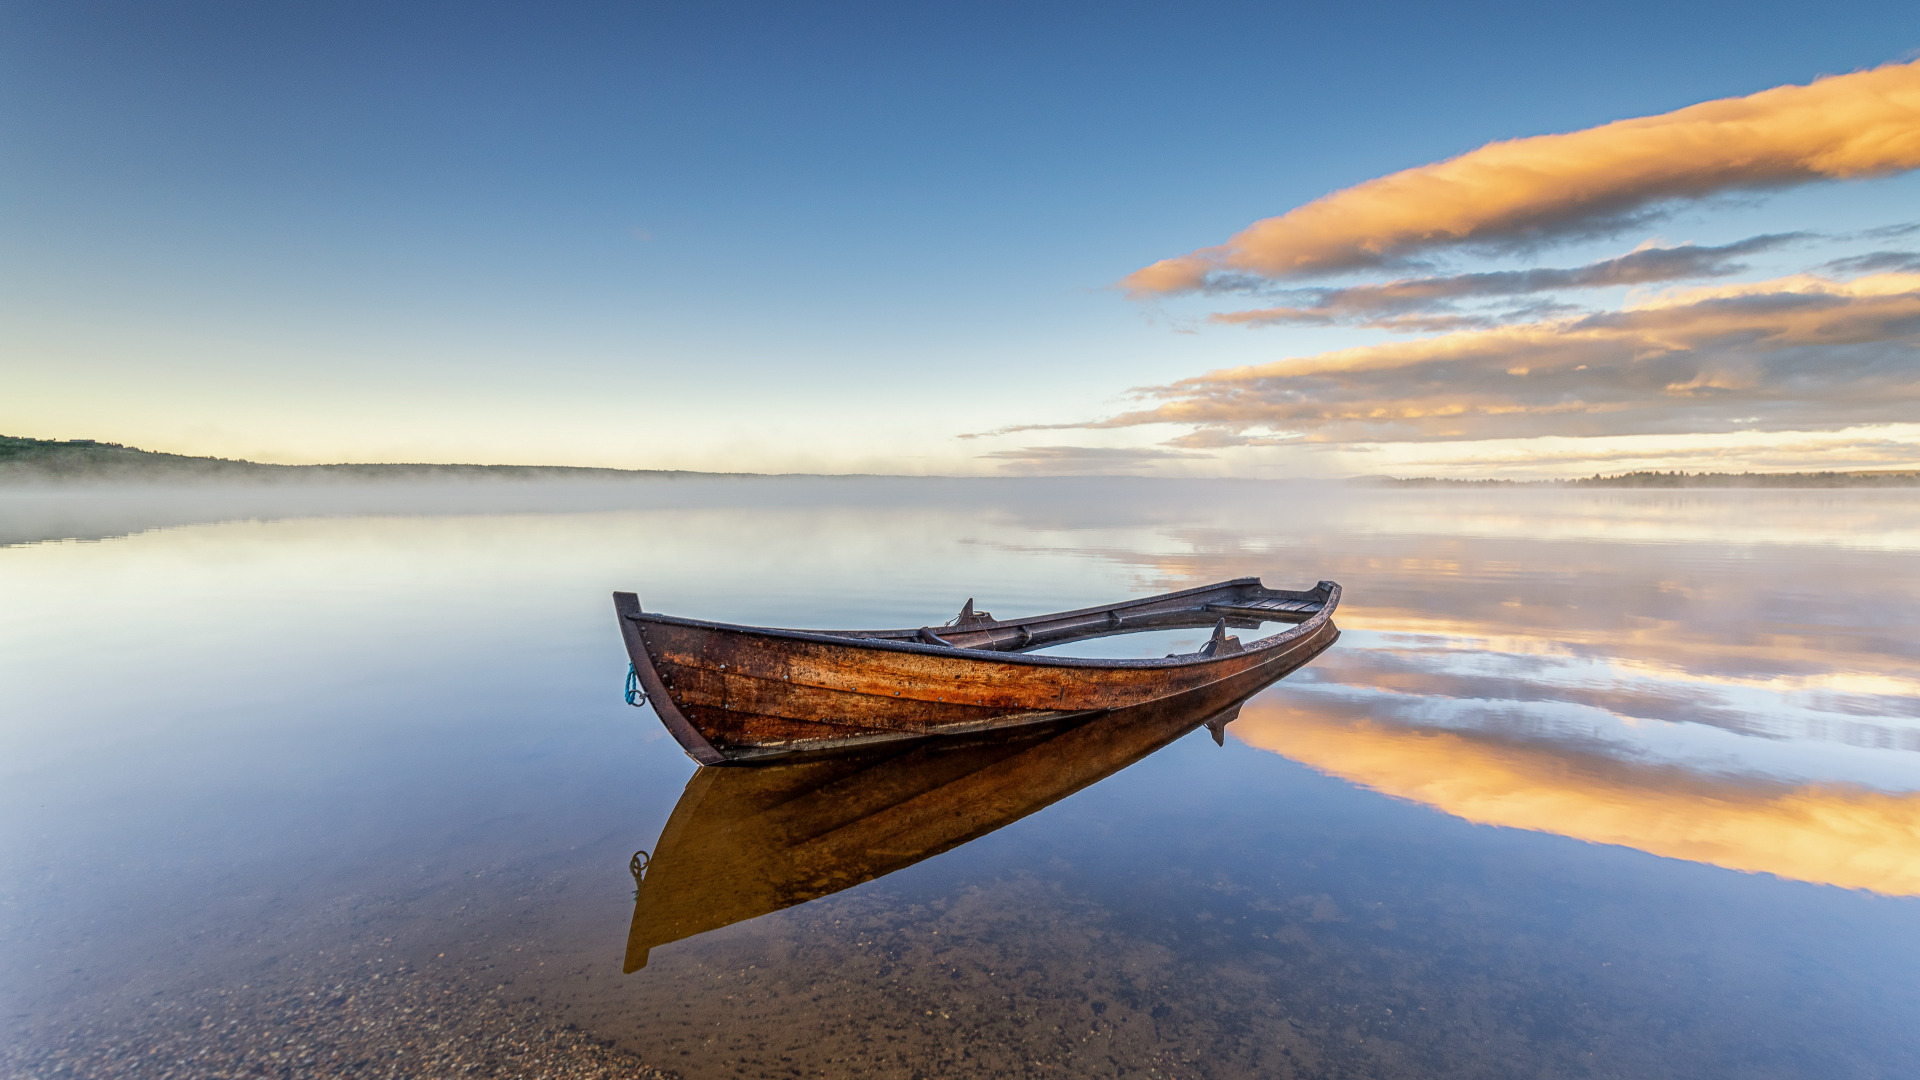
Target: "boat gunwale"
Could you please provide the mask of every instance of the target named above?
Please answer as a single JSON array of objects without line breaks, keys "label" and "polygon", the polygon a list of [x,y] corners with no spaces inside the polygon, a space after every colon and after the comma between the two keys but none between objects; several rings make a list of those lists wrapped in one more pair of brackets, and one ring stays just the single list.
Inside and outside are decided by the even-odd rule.
[{"label": "boat gunwale", "polygon": [[[1046,656],[1027,653],[938,645],[917,641],[858,636],[862,631],[814,631],[727,623],[640,611],[623,615],[634,622],[655,622],[719,632],[754,635],[865,650],[878,650],[947,657],[963,657],[972,661],[1051,667],[1110,669],[1159,669],[1223,663],[1250,653],[1266,651],[1310,635],[1330,620],[1342,593],[1339,584],[1326,580],[1318,584],[1327,587],[1321,607],[1308,618],[1274,634],[1242,644],[1237,651],[1210,655],[1200,653],[1176,654],[1161,658],[1102,658]],[[1096,614],[1129,605],[1142,605],[1249,584],[1264,588],[1256,576],[1109,605],[1101,605],[1015,620],[998,620],[969,629],[1010,626]],[[1312,590],[1268,590],[1305,596],[1321,592],[1319,586]],[[1057,644],[1128,633],[1124,631],[1072,639]],[[1166,627],[1141,627],[1133,633],[1160,630]]]},{"label": "boat gunwale", "polygon": [[[965,626],[946,624],[925,629],[948,629],[972,631],[1015,627],[1028,623],[1090,616],[1127,607],[1143,606],[1247,585],[1266,589],[1258,576],[1248,576],[1114,603],[1035,615],[1017,619],[983,619]],[[869,636],[904,634],[913,635],[921,628],[899,628],[887,630],[808,631],[858,638]],[[1284,593],[1304,599],[1317,593],[1318,588],[1309,590],[1266,590],[1271,592]]]}]

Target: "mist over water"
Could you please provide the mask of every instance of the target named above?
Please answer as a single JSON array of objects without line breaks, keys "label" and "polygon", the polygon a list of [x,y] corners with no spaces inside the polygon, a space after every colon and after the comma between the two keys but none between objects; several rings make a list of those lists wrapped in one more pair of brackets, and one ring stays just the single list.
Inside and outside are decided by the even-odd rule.
[{"label": "mist over water", "polygon": [[[340,1072],[355,1059],[400,1067],[423,1047],[570,1026],[623,1068],[655,1066],[687,1076],[920,1075],[1879,1077],[1920,1074],[1920,502],[1911,491],[1385,490],[1225,481],[793,479],[0,491],[0,1014],[14,1071],[154,1075],[205,1050]],[[1340,643],[1245,706],[1220,748],[1198,731],[983,837],[824,897],[654,948],[643,970],[621,973],[636,892],[628,857],[656,846],[695,770],[652,715],[619,699],[625,664],[608,593],[634,589],[650,611],[756,624],[834,628],[937,625],[968,599],[1007,618],[1250,575],[1282,589],[1341,582]],[[1182,645],[1158,635],[1084,647],[1159,656]]]}]

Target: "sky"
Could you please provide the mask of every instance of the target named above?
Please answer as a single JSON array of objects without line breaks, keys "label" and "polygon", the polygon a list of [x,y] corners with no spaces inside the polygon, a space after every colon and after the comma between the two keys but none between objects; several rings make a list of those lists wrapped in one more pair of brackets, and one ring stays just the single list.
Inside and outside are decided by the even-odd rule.
[{"label": "sky", "polygon": [[1910,3],[1482,5],[847,5],[22,3],[0,8],[0,433],[280,462],[439,461],[773,472],[1016,474],[1568,476],[1646,468],[1779,470],[1920,467],[1920,228],[1920,8]]}]

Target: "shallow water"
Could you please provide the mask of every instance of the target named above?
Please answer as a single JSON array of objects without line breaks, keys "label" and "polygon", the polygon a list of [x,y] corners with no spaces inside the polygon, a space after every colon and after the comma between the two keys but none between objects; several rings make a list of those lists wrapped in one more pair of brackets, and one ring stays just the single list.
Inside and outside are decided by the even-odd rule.
[{"label": "shallow water", "polygon": [[[600,1069],[656,1066],[687,1076],[871,1075],[1886,1077],[1920,1076],[1920,492],[1375,491],[1227,482],[798,480],[374,493],[0,494],[0,757],[0,1010],[12,1072],[204,1076],[243,1039],[247,1071],[454,1073],[462,1045],[506,1045],[477,1071],[524,1071],[519,1029],[575,1032]],[[643,969],[622,974],[636,891],[629,856],[656,846],[695,769],[650,714],[620,702],[625,665],[607,593],[636,588],[649,609],[759,624],[841,627],[938,624],[968,597],[1003,616],[1073,607],[1244,575],[1284,588],[1340,581],[1339,644],[1247,705],[1219,747],[1201,730],[979,837],[838,892],[653,948]],[[1084,645],[1084,653],[1158,655],[1189,645],[1158,635]]]}]

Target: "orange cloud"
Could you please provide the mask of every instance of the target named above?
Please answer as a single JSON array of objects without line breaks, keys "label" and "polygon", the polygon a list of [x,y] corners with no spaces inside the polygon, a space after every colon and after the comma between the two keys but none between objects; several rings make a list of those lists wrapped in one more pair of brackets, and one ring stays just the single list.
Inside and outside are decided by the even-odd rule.
[{"label": "orange cloud", "polygon": [[1247,228],[1222,245],[1151,264],[1121,282],[1135,294],[1173,293],[1204,288],[1216,274],[1283,278],[1379,265],[1440,244],[1521,242],[1557,234],[1600,231],[1662,202],[1736,190],[1891,174],[1920,167],[1920,60],[1690,106],[1670,113],[1620,121],[1585,130],[1492,143],[1452,159],[1395,173],[1329,195]]},{"label": "orange cloud", "polygon": [[1907,420],[1920,403],[1920,274],[1882,274],[1844,282],[1809,275],[1651,295],[1620,311],[1371,345],[1216,371],[1143,392],[1163,403],[1086,426],[1117,427],[1164,423],[1304,433],[1308,441],[1440,440],[1811,428]]},{"label": "orange cloud", "polygon": [[1883,793],[1842,786],[1795,786],[1701,776],[1670,768],[1643,766],[1534,745],[1510,744],[1466,735],[1329,720],[1255,702],[1229,730],[1246,743],[1386,794],[1424,804],[1474,823],[1539,831],[1737,870],[1901,896],[1920,895],[1920,795]]}]

